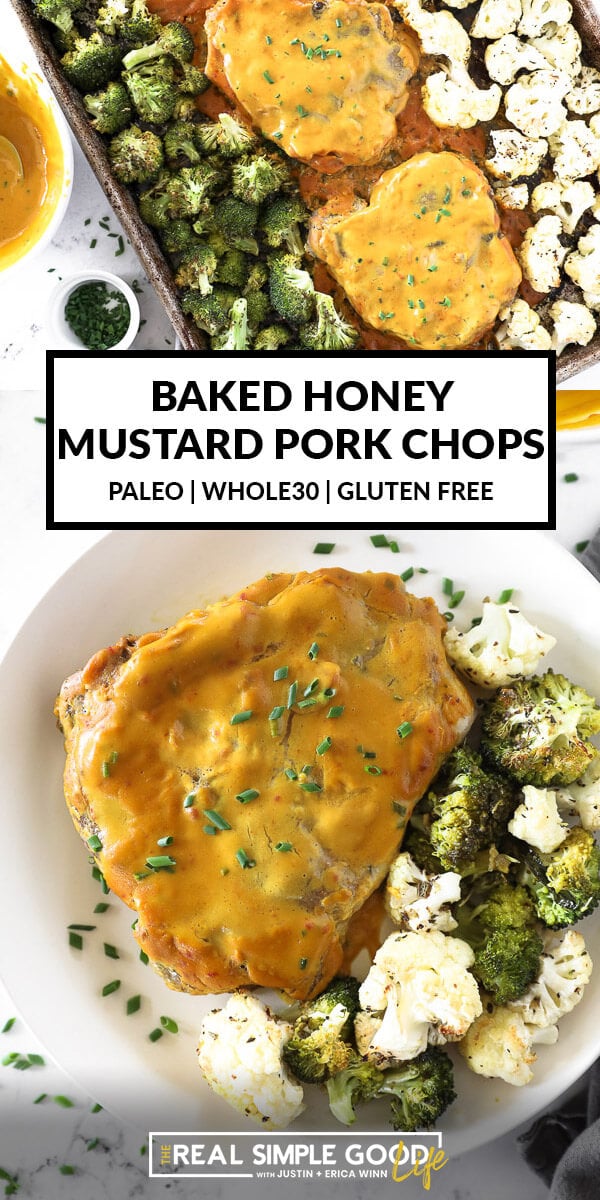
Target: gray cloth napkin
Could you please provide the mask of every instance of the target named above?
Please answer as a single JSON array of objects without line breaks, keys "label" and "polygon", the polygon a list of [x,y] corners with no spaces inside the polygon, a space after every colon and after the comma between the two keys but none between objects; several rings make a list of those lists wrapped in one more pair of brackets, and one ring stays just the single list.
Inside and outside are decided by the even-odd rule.
[{"label": "gray cloth napkin", "polygon": [[[550,1189],[549,1200],[600,1200],[600,1060],[598,1060],[587,1078],[585,1088],[559,1109],[541,1116],[519,1140],[523,1143],[525,1159],[539,1177],[545,1181]],[[600,529],[589,543],[580,560],[596,578],[600,581]]]}]

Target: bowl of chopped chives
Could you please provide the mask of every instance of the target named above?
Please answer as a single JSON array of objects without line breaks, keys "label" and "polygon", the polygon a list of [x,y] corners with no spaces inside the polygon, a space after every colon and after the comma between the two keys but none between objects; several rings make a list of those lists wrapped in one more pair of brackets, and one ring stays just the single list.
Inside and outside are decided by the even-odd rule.
[{"label": "bowl of chopped chives", "polygon": [[140,314],[138,301],[133,291],[125,281],[110,272],[99,270],[91,274],[80,273],[62,282],[53,293],[50,304],[49,321],[56,348],[84,349],[99,351],[126,350],[131,346],[139,330]]}]

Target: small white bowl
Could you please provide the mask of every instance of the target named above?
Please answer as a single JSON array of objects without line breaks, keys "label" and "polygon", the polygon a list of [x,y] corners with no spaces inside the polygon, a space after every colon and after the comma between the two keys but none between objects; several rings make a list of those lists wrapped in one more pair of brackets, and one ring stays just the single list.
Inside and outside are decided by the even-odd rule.
[{"label": "small white bowl", "polygon": [[93,272],[84,272],[74,275],[60,283],[51,294],[48,312],[48,323],[54,349],[87,349],[66,321],[65,308],[70,296],[77,288],[86,283],[103,282],[121,293],[129,306],[130,320],[128,328],[123,338],[106,352],[127,350],[132,344],[139,330],[140,312],[138,300],[130,286],[118,276],[110,272],[99,270]]}]

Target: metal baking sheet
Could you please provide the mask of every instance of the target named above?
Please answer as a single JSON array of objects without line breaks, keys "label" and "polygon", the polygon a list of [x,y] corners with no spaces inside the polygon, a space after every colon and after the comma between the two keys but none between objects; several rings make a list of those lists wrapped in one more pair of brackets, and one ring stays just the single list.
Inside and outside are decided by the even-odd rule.
[{"label": "metal baking sheet", "polygon": [[[66,80],[61,72],[59,58],[49,36],[33,15],[30,0],[10,0],[27,34],[44,73],[71,128],[138,255],[152,284],[161,300],[184,349],[196,349],[206,345],[202,334],[182,312],[172,272],[152,232],[141,219],[132,195],[113,177],[103,140],[91,127],[79,93]],[[600,15],[593,0],[573,0],[573,22],[581,35],[586,61],[600,69]],[[600,361],[600,329],[586,347],[568,347],[557,363],[557,382],[562,382]]]}]

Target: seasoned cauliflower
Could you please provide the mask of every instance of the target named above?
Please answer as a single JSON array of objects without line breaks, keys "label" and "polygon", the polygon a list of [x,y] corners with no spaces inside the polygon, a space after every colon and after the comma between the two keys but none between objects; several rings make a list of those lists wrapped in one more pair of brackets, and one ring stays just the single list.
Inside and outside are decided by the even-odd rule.
[{"label": "seasoned cauliflower", "polygon": [[418,34],[424,55],[441,56],[449,60],[451,64],[468,64],[471,50],[469,35],[457,19],[445,11],[431,13],[423,9],[419,0],[394,0],[394,6],[400,13],[406,23]]},{"label": "seasoned cauliflower", "polygon": [[546,293],[559,286],[561,277],[560,267],[567,253],[566,248],[561,245],[560,238],[562,227],[560,219],[555,216],[542,216],[536,225],[526,230],[521,246],[517,252],[524,274],[537,292]]},{"label": "seasoned cauliflower", "polygon": [[600,310],[600,224],[594,224],[585,235],[578,240],[577,250],[567,256],[564,266],[565,271],[570,277],[583,291],[585,304],[589,307]]},{"label": "seasoned cauliflower", "polygon": [[511,602],[502,604],[487,600],[483,604],[481,622],[463,634],[454,628],[448,629],[444,641],[446,654],[457,668],[471,680],[482,687],[491,689],[508,685],[516,678],[533,674],[537,671],[540,661],[556,644],[556,639],[530,623]]},{"label": "seasoned cauliflower", "polygon": [[532,1065],[536,1060],[536,1055],[532,1048],[533,1038],[531,1030],[526,1024],[519,1010],[506,1007],[495,1008],[490,1002],[480,1017],[472,1024],[465,1037],[459,1042],[458,1049],[473,1072],[491,1078],[499,1078],[512,1085],[521,1086],[528,1084],[533,1078]]},{"label": "seasoned cauliflower", "polygon": [[553,934],[548,930],[544,936],[544,949],[542,953],[540,973],[522,996],[508,1004],[507,1008],[519,1010],[527,1025],[543,1030],[555,1026],[561,1017],[572,1011],[582,998],[584,988],[590,980],[593,965],[581,934],[572,929],[568,929],[561,934]]},{"label": "seasoned cauliflower", "polygon": [[548,142],[542,138],[530,138],[515,129],[492,130],[490,135],[494,149],[494,157],[486,158],[485,165],[491,175],[500,180],[514,181],[522,176],[531,176],[537,171],[548,151]]},{"label": "seasoned cauliflower", "polygon": [[501,323],[496,332],[496,340],[500,350],[510,350],[514,348],[547,350],[551,349],[551,336],[541,323],[539,316],[524,300],[518,298],[508,306],[501,310],[499,315]]},{"label": "seasoned cauliflower", "polygon": [[584,115],[598,112],[600,108],[600,71],[593,67],[587,66],[582,66],[580,74],[575,80],[570,91],[566,94],[566,103],[569,109],[578,115]]},{"label": "seasoned cauliflower", "polygon": [[568,0],[522,0],[522,16],[518,26],[518,31],[521,36],[531,38],[540,36],[551,26],[563,27],[569,22],[572,15],[572,6]]},{"label": "seasoned cauliflower", "polygon": [[523,183],[511,185],[501,186],[494,188],[494,198],[504,209],[523,210],[527,207],[529,200],[529,193],[527,184]]},{"label": "seasoned cauliflower", "polygon": [[599,753],[586,770],[581,779],[572,784],[566,789],[561,791],[561,803],[567,798],[578,815],[583,828],[592,832],[600,829],[600,755]]},{"label": "seasoned cauliflower", "polygon": [[593,337],[596,329],[596,322],[589,310],[585,305],[558,299],[550,308],[549,314],[554,323],[554,327],[552,335],[552,348],[556,351],[557,357],[561,355],[567,345],[573,344],[582,345],[587,345]]},{"label": "seasoned cauliflower", "polygon": [[508,832],[544,853],[551,853],[564,841],[569,829],[568,825],[561,819],[558,807],[559,794],[554,790],[527,785],[523,787],[524,800],[516,809],[508,825]]},{"label": "seasoned cauliflower", "polygon": [[470,29],[471,37],[494,40],[514,31],[521,17],[522,11],[521,0],[482,0]]},{"label": "seasoned cauliflower", "polygon": [[534,188],[531,198],[532,207],[534,212],[547,210],[560,218],[564,232],[572,234],[585,211],[593,206],[595,198],[594,190],[590,182],[579,180],[565,183],[558,180],[552,180],[540,184]]},{"label": "seasoned cauliflower", "polygon": [[407,852],[401,852],[391,865],[386,885],[385,902],[387,911],[392,921],[404,929],[417,932],[428,929],[438,929],[446,933],[456,928],[457,923],[450,910],[450,905],[461,898],[461,875],[451,871],[438,874],[430,874],[420,869]]},{"label": "seasoned cauliflower", "polygon": [[269,1127],[285,1127],[303,1111],[303,1089],[288,1075],[282,1060],[282,1050],[292,1031],[290,1023],[277,1020],[255,996],[245,992],[239,992],[231,996],[224,1008],[211,1011],[203,1020],[197,1052],[200,1068],[209,1086],[239,1111]]},{"label": "seasoned cauliflower", "polygon": [[355,1018],[355,1031],[360,1054],[379,1064],[388,1065],[416,1057],[426,1049],[428,1042],[442,1043],[460,1039],[481,1011],[481,1002],[476,981],[468,969],[474,961],[473,951],[464,941],[435,930],[420,932],[403,932],[391,934],[376,953],[374,962],[359,992],[361,1010]]},{"label": "seasoned cauliflower", "polygon": [[562,101],[570,85],[570,79],[564,72],[541,69],[522,76],[505,92],[505,112],[509,121],[528,136],[548,136],[560,127],[567,115],[567,111]]},{"label": "seasoned cauliflower", "polygon": [[554,160],[554,173],[559,179],[567,181],[584,178],[600,166],[600,139],[598,131],[594,130],[593,123],[596,118],[592,117],[589,126],[582,120],[566,120],[559,129],[549,137],[550,152]]},{"label": "seasoned cauliflower", "polygon": [[551,26],[542,36],[530,39],[530,45],[541,52],[551,66],[569,75],[571,87],[581,68],[581,61],[580,57],[582,46],[581,39],[574,26],[568,24],[563,28],[559,29]]},{"label": "seasoned cauliflower", "polygon": [[513,82],[520,71],[542,69],[547,68],[547,61],[541,53],[536,48],[521,40],[512,34],[507,34],[487,47],[484,55],[486,68],[491,79],[505,86]]},{"label": "seasoned cauliflower", "polygon": [[423,106],[430,119],[439,127],[471,128],[478,123],[493,120],[498,110],[501,98],[501,90],[495,83],[487,90],[478,89],[463,65],[452,65],[448,72],[442,71],[429,75],[422,89]]}]

